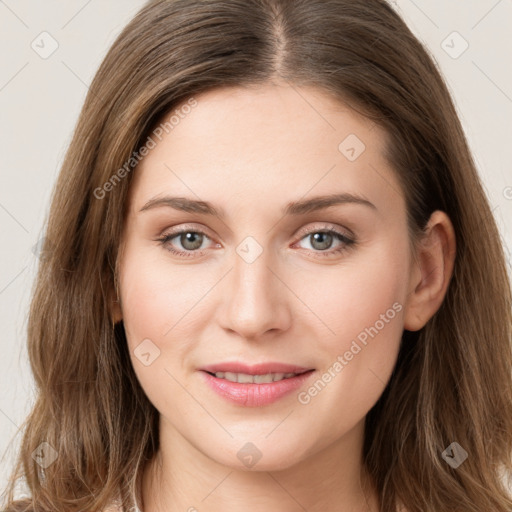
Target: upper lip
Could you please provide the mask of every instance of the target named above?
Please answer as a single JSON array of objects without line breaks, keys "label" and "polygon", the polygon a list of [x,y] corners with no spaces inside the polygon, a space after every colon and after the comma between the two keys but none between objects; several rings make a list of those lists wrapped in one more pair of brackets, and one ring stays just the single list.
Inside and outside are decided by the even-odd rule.
[{"label": "upper lip", "polygon": [[205,366],[200,368],[200,370],[212,373],[224,372],[241,373],[251,375],[262,375],[270,373],[294,373],[298,374],[314,369],[294,365],[277,362],[271,362],[249,365],[239,362],[224,362]]}]

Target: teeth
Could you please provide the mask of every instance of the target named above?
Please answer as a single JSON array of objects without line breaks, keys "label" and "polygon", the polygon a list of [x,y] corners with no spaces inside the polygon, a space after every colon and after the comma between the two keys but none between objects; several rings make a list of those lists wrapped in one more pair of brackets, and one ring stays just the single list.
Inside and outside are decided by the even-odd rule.
[{"label": "teeth", "polygon": [[238,382],[241,383],[253,383],[254,381],[254,376],[249,375],[245,374],[234,374],[236,379],[237,376],[238,378]]},{"label": "teeth", "polygon": [[240,373],[224,372],[219,372],[215,373],[216,378],[221,378],[232,382],[245,383],[255,383],[257,384],[274,382],[278,381],[295,376],[295,373],[272,373],[261,375],[252,375]]},{"label": "teeth", "polygon": [[273,382],[273,378],[272,374],[268,374],[264,375],[255,375],[253,379],[253,382],[259,384],[264,383],[268,383]]}]

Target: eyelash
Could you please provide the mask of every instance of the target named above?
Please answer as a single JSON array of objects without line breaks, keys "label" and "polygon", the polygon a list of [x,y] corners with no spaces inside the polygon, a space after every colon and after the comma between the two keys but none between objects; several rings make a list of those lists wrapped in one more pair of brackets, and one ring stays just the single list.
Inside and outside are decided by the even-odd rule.
[{"label": "eyelash", "polygon": [[[308,236],[315,233],[331,234],[344,244],[335,249],[324,251],[316,250],[318,251],[307,251],[314,253],[316,257],[328,257],[346,251],[356,244],[355,238],[350,237],[343,233],[327,226],[323,226],[322,228],[315,227],[304,232],[299,240],[299,242]],[[197,253],[202,253],[198,250],[193,250],[183,251],[177,250],[168,245],[171,240],[183,234],[188,233],[200,234],[210,239],[206,233],[200,229],[194,228],[193,229],[183,228],[181,230],[166,234],[156,240],[168,251],[177,256],[189,258],[190,257],[196,257]]]}]

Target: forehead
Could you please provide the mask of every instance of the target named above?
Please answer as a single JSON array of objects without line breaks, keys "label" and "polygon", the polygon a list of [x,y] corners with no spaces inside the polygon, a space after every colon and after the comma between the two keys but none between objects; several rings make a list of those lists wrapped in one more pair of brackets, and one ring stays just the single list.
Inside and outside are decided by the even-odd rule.
[{"label": "forehead", "polygon": [[154,148],[150,150],[136,169],[131,193],[133,206],[140,209],[149,198],[159,194],[194,196],[221,203],[242,201],[257,209],[262,196],[279,204],[302,196],[342,192],[373,195],[376,202],[384,202],[389,194],[399,195],[400,186],[384,156],[387,140],[386,133],[371,121],[315,88],[299,88],[294,86],[270,84],[251,88],[232,87],[212,90],[194,97],[194,106],[186,109],[176,108],[162,119],[162,123],[169,122],[165,131],[161,129]]}]

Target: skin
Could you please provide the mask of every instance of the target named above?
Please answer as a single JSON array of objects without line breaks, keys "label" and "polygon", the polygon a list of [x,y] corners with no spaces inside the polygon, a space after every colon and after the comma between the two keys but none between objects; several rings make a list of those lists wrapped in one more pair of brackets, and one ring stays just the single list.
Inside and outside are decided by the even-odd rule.
[{"label": "skin", "polygon": [[[419,330],[438,309],[444,297],[453,266],[455,244],[452,224],[443,212],[434,212],[422,241],[414,247],[408,235],[404,197],[395,173],[384,157],[387,135],[378,126],[316,89],[271,83],[259,87],[218,89],[196,96],[197,106],[152,149],[137,168],[132,185],[119,262],[119,304],[114,313],[115,320],[123,319],[134,369],[145,392],[160,414],[160,450],[144,471],[142,492],[145,512],[168,511],[312,511],[338,510],[357,512],[378,510],[377,495],[362,471],[361,458],[365,417],[382,393],[395,365],[403,329]],[[316,369],[301,391],[305,391],[347,351],[357,336],[384,316],[394,303],[402,307],[307,405],[299,402],[296,391],[272,404],[253,408],[231,404],[208,388],[198,370],[201,366],[226,361],[242,361],[249,364],[278,361]],[[282,209],[291,202],[334,193],[351,193],[374,204],[344,203],[301,215],[283,216]],[[225,218],[180,211],[164,205],[140,211],[152,199],[169,195],[210,202],[225,211]],[[181,228],[206,232],[198,251],[178,236],[162,245],[157,238]],[[350,134],[356,134],[367,148],[352,162],[337,147]],[[247,236],[255,238],[263,252],[250,264],[235,251]],[[133,351],[147,338],[161,351],[148,367],[142,364]],[[236,455],[247,442],[253,443],[263,456],[253,467],[245,467]],[[328,228],[356,238],[356,243],[348,246],[334,235],[331,242],[316,242],[311,234]],[[192,258],[172,254],[167,248],[192,252]]]}]

